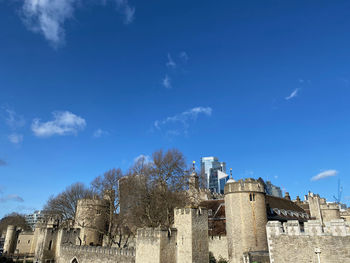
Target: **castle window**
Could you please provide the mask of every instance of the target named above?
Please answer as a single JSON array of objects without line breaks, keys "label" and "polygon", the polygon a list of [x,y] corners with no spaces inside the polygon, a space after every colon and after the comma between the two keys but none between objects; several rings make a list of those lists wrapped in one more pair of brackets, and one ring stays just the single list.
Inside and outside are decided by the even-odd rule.
[{"label": "castle window", "polygon": [[52,240],[50,240],[48,248],[48,250],[51,250],[52,246]]},{"label": "castle window", "polygon": [[28,245],[30,242],[30,240],[28,240]]},{"label": "castle window", "polygon": [[101,214],[101,210],[97,210],[96,214],[99,215]]},{"label": "castle window", "polygon": [[255,201],[255,194],[250,193],[249,197],[250,199],[250,201]]},{"label": "castle window", "polygon": [[212,209],[209,209],[208,211],[208,215],[211,216],[212,216]]},{"label": "castle window", "polygon": [[20,240],[18,240],[18,245],[20,242]]}]

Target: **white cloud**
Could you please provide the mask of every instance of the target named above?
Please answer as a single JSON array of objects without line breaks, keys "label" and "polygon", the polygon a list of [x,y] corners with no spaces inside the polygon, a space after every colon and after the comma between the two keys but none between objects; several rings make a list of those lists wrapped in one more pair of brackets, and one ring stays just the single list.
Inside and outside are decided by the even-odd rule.
[{"label": "white cloud", "polygon": [[16,194],[10,194],[3,197],[0,197],[0,203],[4,203],[10,201],[20,202],[24,202],[24,199],[18,195]]},{"label": "white cloud", "polygon": [[99,138],[103,136],[107,136],[109,134],[108,132],[103,130],[99,128],[100,129],[95,130],[94,134],[93,132],[93,137],[95,138]]},{"label": "white cloud", "polygon": [[166,64],[167,67],[172,68],[176,68],[176,64],[169,53],[168,54],[167,56],[168,60]]},{"label": "white cloud", "polygon": [[116,1],[118,8],[119,12],[124,16],[124,22],[125,24],[129,24],[133,22],[135,17],[135,8],[130,6],[128,2],[128,0],[116,0]]},{"label": "white cloud", "polygon": [[[73,17],[74,10],[80,6],[82,6],[83,1],[77,0],[24,0],[22,8],[22,17],[25,24],[30,30],[44,35],[45,38],[55,46],[59,45],[64,41],[65,31],[63,27],[65,22]],[[135,9],[129,5],[128,0],[110,0],[110,2],[115,2],[117,6],[117,10],[123,15],[125,24],[131,23],[134,19]],[[106,3],[106,0],[94,0],[94,3],[101,4]]]},{"label": "white cloud", "polygon": [[134,160],[134,163],[136,163],[140,161],[144,162],[145,163],[150,163],[151,161],[151,160],[150,156],[141,154],[142,155],[137,156]]},{"label": "white cloud", "polygon": [[171,81],[171,80],[167,74],[163,80],[162,79],[162,84],[165,88],[170,89],[172,88]]},{"label": "white cloud", "polygon": [[61,112],[61,111],[52,112],[53,116],[53,120],[46,122],[41,122],[40,119],[34,119],[31,126],[32,130],[36,136],[41,137],[49,137],[53,135],[76,135],[79,131],[84,129],[86,125],[86,120],[68,111]]},{"label": "white cloud", "polygon": [[9,141],[14,144],[20,144],[23,140],[23,135],[15,133],[11,134],[8,137]]},{"label": "white cloud", "polygon": [[184,51],[183,51],[182,52],[181,51],[179,55],[180,59],[184,62],[187,62],[189,58],[188,54]]},{"label": "white cloud", "polygon": [[25,125],[25,121],[23,117],[23,116],[18,115],[15,111],[7,108],[3,109],[5,110],[7,115],[5,118],[6,123],[11,129],[15,130],[15,129],[23,127]]},{"label": "white cloud", "polygon": [[337,175],[338,173],[338,171],[334,170],[327,170],[323,172],[322,172],[311,178],[311,181],[317,181],[328,177],[332,177]]},{"label": "white cloud", "polygon": [[285,97],[286,100],[289,100],[296,97],[298,93],[299,89],[298,88],[294,90],[289,96]]},{"label": "white cloud", "polygon": [[195,107],[193,108],[188,110],[170,117],[168,117],[163,120],[156,120],[154,123],[154,127],[160,131],[163,127],[167,130],[167,134],[172,135],[181,135],[179,134],[184,133],[186,134],[189,127],[191,121],[195,121],[198,117],[200,114],[208,116],[211,116],[212,112],[212,108],[208,107]]}]

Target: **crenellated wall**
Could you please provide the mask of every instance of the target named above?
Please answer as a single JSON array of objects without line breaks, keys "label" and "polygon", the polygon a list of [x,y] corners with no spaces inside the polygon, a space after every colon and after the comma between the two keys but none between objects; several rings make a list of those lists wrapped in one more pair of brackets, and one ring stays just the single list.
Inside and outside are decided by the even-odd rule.
[{"label": "crenellated wall", "polygon": [[289,221],[283,224],[277,221],[269,221],[266,228],[267,232],[268,243],[271,263],[300,263],[319,262],[317,257],[320,257],[320,262],[325,263],[334,263],[339,262],[346,263],[350,263],[350,236],[349,225],[344,221],[340,219],[336,220],[333,220],[323,228],[322,224],[317,220],[311,220],[305,223],[304,227],[300,226],[298,221]]},{"label": "crenellated wall", "polygon": [[78,263],[83,263],[93,263],[91,262],[98,263],[135,263],[135,250],[133,249],[108,248],[104,247],[85,246],[69,245],[62,245],[61,250],[59,257],[57,257],[56,262],[59,263],[68,263],[72,262],[75,257]]},{"label": "crenellated wall", "polygon": [[164,262],[169,263],[176,263],[176,247],[177,233],[176,229],[149,228],[143,228],[137,230],[136,246],[136,263],[162,263]]}]

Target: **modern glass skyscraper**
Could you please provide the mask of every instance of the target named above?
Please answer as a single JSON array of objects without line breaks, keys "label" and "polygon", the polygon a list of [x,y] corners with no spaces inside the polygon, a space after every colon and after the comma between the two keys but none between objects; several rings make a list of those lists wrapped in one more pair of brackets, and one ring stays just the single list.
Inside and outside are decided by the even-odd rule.
[{"label": "modern glass skyscraper", "polygon": [[219,162],[218,158],[216,157],[202,157],[201,160],[201,173],[204,173],[206,177],[207,181],[207,188],[214,192],[220,193],[220,180],[224,178],[223,177],[222,174],[218,174],[218,170],[219,171],[223,173],[226,173],[226,163],[224,162]]}]

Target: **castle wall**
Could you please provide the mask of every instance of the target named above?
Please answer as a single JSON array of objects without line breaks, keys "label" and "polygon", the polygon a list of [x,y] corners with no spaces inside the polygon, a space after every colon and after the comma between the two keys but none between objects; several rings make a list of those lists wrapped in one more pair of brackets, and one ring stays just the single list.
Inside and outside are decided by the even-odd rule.
[{"label": "castle wall", "polygon": [[340,219],[340,212],[339,205],[334,203],[330,204],[327,204],[321,205],[321,209],[322,217],[324,222],[329,222],[332,220],[336,219]]},{"label": "castle wall", "polygon": [[71,263],[74,258],[80,263],[135,263],[135,253],[133,249],[123,249],[111,248],[88,246],[64,245],[62,245],[61,250],[59,257],[57,257],[55,262],[60,263]]},{"label": "castle wall", "polygon": [[282,227],[281,223],[277,221],[270,221],[267,225],[267,230],[270,258],[271,263],[303,263],[318,262],[318,255],[314,252],[320,252],[320,262],[325,263],[336,263],[340,262],[345,263],[350,263],[350,234],[349,227],[341,220],[333,220],[326,229],[323,229],[321,223],[318,221],[310,221],[306,223],[304,230],[300,228],[298,221],[289,221]]},{"label": "castle wall", "polygon": [[228,260],[228,247],[227,240],[226,236],[215,236],[213,237],[209,237],[209,251],[213,253],[213,255],[217,260],[221,258]]},{"label": "castle wall", "polygon": [[177,232],[174,228],[169,233],[167,229],[153,228],[144,228],[142,229],[138,229],[137,233],[136,244],[136,263],[162,263],[164,262],[169,263],[176,263],[176,248]]},{"label": "castle wall", "polygon": [[52,228],[39,228],[38,231],[39,231],[37,235],[37,244],[35,250],[35,259],[39,261],[48,260],[54,260],[55,258],[56,251],[57,237],[58,232],[56,229]]},{"label": "castle wall", "polygon": [[19,234],[16,247],[15,252],[19,254],[28,254],[33,253],[32,249],[32,245],[34,240],[34,233],[32,232],[23,232]]}]

